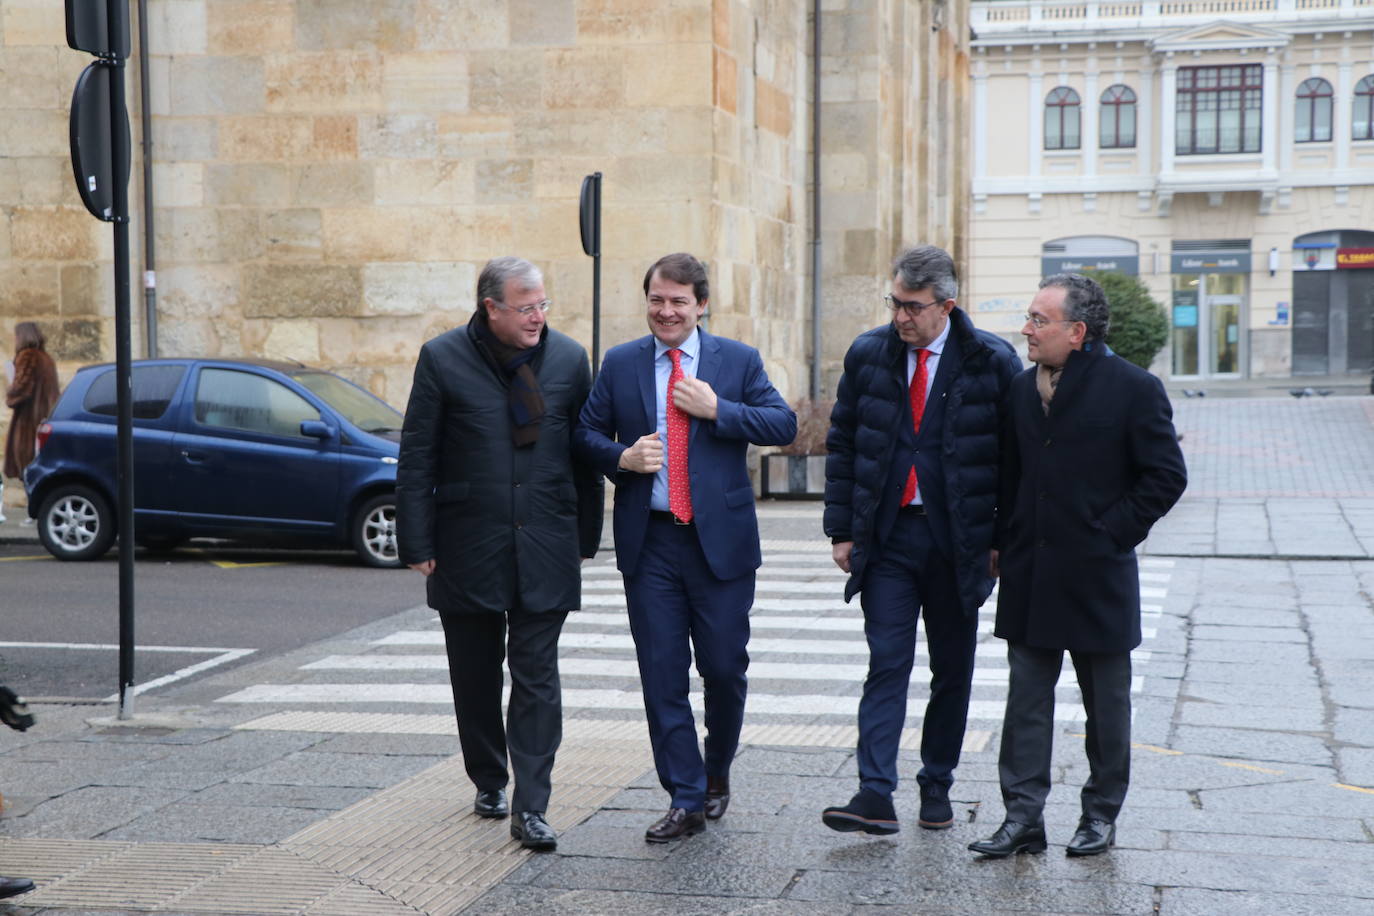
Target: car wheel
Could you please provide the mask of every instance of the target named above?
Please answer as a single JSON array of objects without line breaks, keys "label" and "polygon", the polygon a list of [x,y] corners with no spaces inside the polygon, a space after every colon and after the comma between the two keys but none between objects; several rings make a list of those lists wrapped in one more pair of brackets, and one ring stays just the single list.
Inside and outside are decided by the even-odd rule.
[{"label": "car wheel", "polygon": [[387,494],[374,497],[363,503],[355,515],[352,524],[352,546],[365,564],[375,567],[396,568],[401,566],[397,548],[395,519],[396,515],[395,496]]},{"label": "car wheel", "polygon": [[109,504],[97,491],[82,485],[66,485],[56,489],[42,502],[37,519],[39,537],[46,549],[58,559],[80,561],[97,559],[108,551],[115,537],[115,520]]}]

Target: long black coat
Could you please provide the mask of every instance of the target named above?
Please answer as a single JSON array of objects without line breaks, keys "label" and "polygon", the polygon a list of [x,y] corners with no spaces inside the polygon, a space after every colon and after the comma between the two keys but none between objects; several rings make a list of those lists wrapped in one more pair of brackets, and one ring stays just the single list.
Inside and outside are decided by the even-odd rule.
[{"label": "long black coat", "polygon": [[[847,601],[862,587],[865,570],[880,552],[875,524],[881,500],[899,501],[900,491],[883,492],[902,424],[911,424],[907,377],[907,347],[891,324],[860,334],[846,355],[827,441],[824,531],[834,541],[852,541],[851,574],[844,593]],[[1021,366],[1013,348],[999,336],[975,329],[961,308],[950,311],[951,330],[947,346],[960,348],[959,373],[949,380],[940,448],[959,601],[966,613],[975,614],[991,592],[993,582],[986,567],[993,540],[998,482],[998,443],[1001,411],[1010,380]]]},{"label": "long black coat", "polygon": [[1173,423],[1170,403],[1160,380],[1100,345],[1070,354],[1046,417],[1036,385],[1034,367],[1014,378],[1010,393],[1002,504],[1013,508],[999,532],[1001,577],[995,635],[1035,647],[1101,653],[1125,653],[1141,643],[1139,588],[1135,548],[1185,491],[1186,471]]},{"label": "long black coat", "polygon": [[437,567],[427,581],[428,605],[442,612],[502,612],[517,606],[532,613],[580,608],[580,557],[593,557],[600,541],[603,509],[603,484],[599,472],[573,462],[570,437],[592,382],[586,351],[569,337],[548,328],[543,354],[532,363],[546,406],[536,444],[518,449],[513,445],[506,382],[475,347],[467,326],[449,331],[422,346],[403,428],[397,477],[397,532],[400,559],[408,564],[434,559]]}]

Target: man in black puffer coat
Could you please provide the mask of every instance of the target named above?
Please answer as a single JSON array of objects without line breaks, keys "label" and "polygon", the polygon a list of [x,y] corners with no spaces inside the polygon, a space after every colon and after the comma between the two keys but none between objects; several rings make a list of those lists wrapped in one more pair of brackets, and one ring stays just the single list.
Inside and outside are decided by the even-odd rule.
[{"label": "man in black puffer coat", "polygon": [[871,659],[858,714],[859,791],[847,805],[825,809],[821,819],[834,830],[889,834],[899,831],[891,796],[897,785],[897,752],[905,717],[918,617],[924,613],[931,672],[930,698],[922,722],[919,825],[929,829],[949,828],[954,819],[948,796],[963,739],[971,688],[979,609],[992,590],[991,559],[998,488],[1000,419],[1006,392],[1021,363],[1010,344],[993,334],[977,330],[956,303],[958,285],[952,258],[938,247],[923,245],[903,252],[894,263],[888,305],[894,320],[859,336],[847,354],[828,433],[824,523],[836,564],[850,575],[844,599],[860,592]]}]

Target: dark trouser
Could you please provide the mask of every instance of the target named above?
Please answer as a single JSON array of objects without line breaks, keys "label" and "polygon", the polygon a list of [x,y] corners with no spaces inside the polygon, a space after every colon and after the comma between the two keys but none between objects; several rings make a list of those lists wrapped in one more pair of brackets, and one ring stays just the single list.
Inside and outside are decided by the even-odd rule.
[{"label": "dark trouser", "polygon": [[[729,580],[718,580],[710,571],[695,528],[651,518],[637,569],[625,582],[630,627],[635,642],[650,740],[661,785],[671,794],[671,807],[700,812],[704,806],[707,778],[726,779],[738,746],[747,690],[749,611],[754,600],[754,573]],[[705,757],[700,751],[689,695],[692,649],[704,687]]]},{"label": "dark trouser", "polygon": [[[999,759],[999,774],[1007,820],[1022,823],[1038,823],[1051,785],[1051,762],[1055,701],[1054,690],[1061,671],[1063,650],[1049,650],[1008,642],[1010,681]],[[1131,711],[1130,701],[1131,665],[1129,653],[1090,653],[1070,651],[1087,716],[1085,749],[1091,772],[1081,792],[1082,815],[1087,818],[1114,821],[1122,807],[1129,783]]]},{"label": "dark trouser", "polygon": [[906,715],[907,696],[914,659],[918,618],[924,613],[931,674],[930,693],[922,725],[920,785],[951,786],[960,755],[966,725],[977,637],[977,615],[965,613],[959,604],[954,570],[934,544],[926,517],[902,511],[898,515],[879,562],[866,572],[861,595],[870,660],[858,714],[858,765],[861,786],[888,797],[898,787],[897,754]]},{"label": "dark trouser", "polygon": [[[506,765],[508,753],[516,785],[510,808],[515,811],[546,811],[551,790],[551,772],[562,732],[561,690],[558,667],[558,641],[567,611],[534,613],[514,610],[505,613],[440,614],[445,636],[459,734],[467,775],[480,791],[504,788],[508,781]],[[511,690],[505,722],[502,716],[503,662],[509,654]]]}]

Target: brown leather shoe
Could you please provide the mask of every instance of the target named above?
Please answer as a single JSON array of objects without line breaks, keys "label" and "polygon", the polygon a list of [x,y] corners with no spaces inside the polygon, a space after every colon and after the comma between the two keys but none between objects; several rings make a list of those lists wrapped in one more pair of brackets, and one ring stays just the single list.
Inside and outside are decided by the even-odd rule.
[{"label": "brown leather shoe", "polygon": [[730,791],[728,779],[715,780],[708,778],[706,791],[704,815],[708,820],[719,820],[726,812],[730,799]]},{"label": "brown leather shoe", "polygon": [[701,832],[705,826],[705,818],[702,811],[689,812],[680,808],[671,808],[664,817],[649,827],[644,837],[648,843],[664,843]]}]

